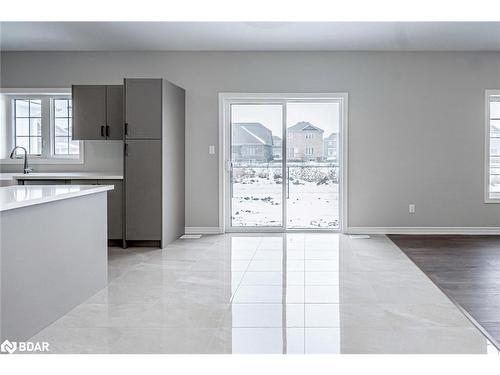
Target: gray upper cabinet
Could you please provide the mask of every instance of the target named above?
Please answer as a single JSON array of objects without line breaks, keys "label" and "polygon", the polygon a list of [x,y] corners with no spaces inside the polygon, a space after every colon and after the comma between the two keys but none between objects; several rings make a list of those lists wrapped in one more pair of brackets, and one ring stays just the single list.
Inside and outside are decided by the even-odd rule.
[{"label": "gray upper cabinet", "polygon": [[159,79],[124,79],[125,93],[125,113],[126,139],[161,139],[162,109],[162,81]]},{"label": "gray upper cabinet", "polygon": [[106,118],[107,118],[106,122],[107,126],[106,133],[106,138],[110,140],[123,140],[123,85],[107,85],[106,88]]},{"label": "gray upper cabinet", "polygon": [[73,115],[73,140],[119,140],[123,139],[123,86],[119,85],[72,85]]},{"label": "gray upper cabinet", "polygon": [[73,137],[74,140],[99,140],[106,139],[105,133],[106,119],[106,86],[102,85],[72,85]]}]

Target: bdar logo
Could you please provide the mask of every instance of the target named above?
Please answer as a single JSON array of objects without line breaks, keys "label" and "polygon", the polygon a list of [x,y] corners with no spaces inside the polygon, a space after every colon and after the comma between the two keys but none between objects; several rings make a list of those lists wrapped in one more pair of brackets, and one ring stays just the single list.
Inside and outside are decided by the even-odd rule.
[{"label": "bdar logo", "polygon": [[0,351],[2,352],[11,354],[15,352],[17,348],[17,343],[15,342],[10,342],[9,340],[5,340],[0,346]]}]

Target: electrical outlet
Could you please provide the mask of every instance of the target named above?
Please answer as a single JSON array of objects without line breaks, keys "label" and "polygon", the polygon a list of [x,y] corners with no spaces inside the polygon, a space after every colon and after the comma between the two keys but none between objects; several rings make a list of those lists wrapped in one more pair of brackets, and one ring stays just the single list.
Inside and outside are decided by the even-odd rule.
[{"label": "electrical outlet", "polygon": [[410,214],[414,214],[415,212],[415,204],[409,204],[409,212]]}]

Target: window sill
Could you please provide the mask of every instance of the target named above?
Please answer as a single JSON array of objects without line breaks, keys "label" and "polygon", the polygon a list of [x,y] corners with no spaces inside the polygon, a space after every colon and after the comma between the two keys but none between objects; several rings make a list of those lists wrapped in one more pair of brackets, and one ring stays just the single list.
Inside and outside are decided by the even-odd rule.
[{"label": "window sill", "polygon": [[[34,157],[30,158],[28,155],[28,165],[53,164],[84,164],[84,160],[83,157],[75,158],[38,158]],[[0,164],[18,164],[20,165],[24,163],[23,159],[12,159],[0,159]]]}]

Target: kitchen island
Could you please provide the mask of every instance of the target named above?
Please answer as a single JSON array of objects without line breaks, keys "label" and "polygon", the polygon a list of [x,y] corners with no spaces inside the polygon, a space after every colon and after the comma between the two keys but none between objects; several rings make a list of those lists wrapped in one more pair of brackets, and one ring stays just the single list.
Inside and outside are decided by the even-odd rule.
[{"label": "kitchen island", "polygon": [[107,285],[107,192],[113,189],[111,185],[18,185],[13,186],[0,187],[0,334],[1,340],[21,341],[26,340]]}]

